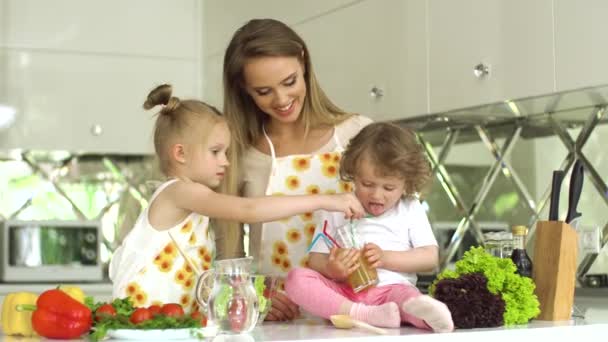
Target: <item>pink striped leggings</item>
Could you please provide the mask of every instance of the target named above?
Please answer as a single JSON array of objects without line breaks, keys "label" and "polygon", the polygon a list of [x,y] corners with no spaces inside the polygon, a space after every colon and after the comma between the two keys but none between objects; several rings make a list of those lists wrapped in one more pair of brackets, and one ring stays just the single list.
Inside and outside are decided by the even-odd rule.
[{"label": "pink striped leggings", "polygon": [[406,301],[422,294],[416,287],[405,284],[394,284],[370,288],[355,294],[347,283],[339,283],[325,277],[316,271],[306,268],[296,268],[289,272],[285,284],[285,289],[289,298],[308,312],[326,319],[335,314],[339,314],[341,304],[347,301],[369,305],[379,305],[390,302],[398,303],[402,322],[409,323],[418,328],[429,329],[428,325],[422,320],[404,312],[401,305]]}]

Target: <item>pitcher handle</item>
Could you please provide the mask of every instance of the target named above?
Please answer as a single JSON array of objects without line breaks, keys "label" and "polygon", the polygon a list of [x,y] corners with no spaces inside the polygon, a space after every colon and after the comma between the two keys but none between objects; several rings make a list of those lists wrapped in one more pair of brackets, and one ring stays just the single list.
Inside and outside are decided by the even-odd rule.
[{"label": "pitcher handle", "polygon": [[197,281],[197,282],[195,290],[195,298],[200,307],[201,307],[208,317],[208,305],[207,301],[210,299],[208,297],[206,302],[203,298],[201,298],[201,292],[205,286],[206,279],[214,273],[214,269],[210,269],[202,272]]}]

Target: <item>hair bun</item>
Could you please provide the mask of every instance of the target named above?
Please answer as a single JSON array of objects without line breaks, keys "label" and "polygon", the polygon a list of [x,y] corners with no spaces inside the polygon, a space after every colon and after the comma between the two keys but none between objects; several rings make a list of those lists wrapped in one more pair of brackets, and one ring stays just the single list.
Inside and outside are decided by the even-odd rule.
[{"label": "hair bun", "polygon": [[170,114],[180,105],[180,101],[179,98],[175,97],[170,97],[168,101],[161,111],[162,114]]},{"label": "hair bun", "polygon": [[149,93],[146,100],[143,105],[144,109],[148,110],[158,105],[164,105],[164,107],[161,111],[161,114],[169,114],[178,107],[180,103],[179,98],[171,96],[172,92],[172,86],[168,84],[165,84],[158,86]]}]

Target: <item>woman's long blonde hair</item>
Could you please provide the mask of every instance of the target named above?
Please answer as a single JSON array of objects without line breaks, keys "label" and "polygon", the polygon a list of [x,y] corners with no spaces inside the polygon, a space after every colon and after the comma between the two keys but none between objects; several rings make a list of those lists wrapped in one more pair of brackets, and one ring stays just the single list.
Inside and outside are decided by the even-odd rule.
[{"label": "woman's long blonde hair", "polygon": [[[304,41],[297,33],[284,23],[273,19],[252,19],[234,33],[224,55],[223,74],[224,104],[223,111],[231,130],[233,150],[230,156],[231,166],[223,184],[223,190],[228,193],[238,194],[238,177],[240,158],[246,149],[256,143],[261,135],[264,122],[268,119],[268,115],[259,109],[245,89],[244,66],[249,59],[263,57],[295,57],[302,63],[304,70],[304,78],[307,93],[300,116],[305,128],[305,132],[320,125],[335,125],[349,118],[352,114],[346,112],[334,104],[326,95],[320,86],[314,72],[309,51]],[[225,228],[223,232],[230,231],[238,231],[237,228]]]}]

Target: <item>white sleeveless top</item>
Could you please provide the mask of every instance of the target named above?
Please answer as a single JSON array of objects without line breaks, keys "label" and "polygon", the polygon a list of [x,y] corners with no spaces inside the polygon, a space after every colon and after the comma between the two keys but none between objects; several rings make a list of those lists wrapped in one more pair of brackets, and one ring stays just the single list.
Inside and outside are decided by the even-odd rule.
[{"label": "white sleeveless top", "polygon": [[[215,256],[214,238],[209,227],[209,218],[193,212],[181,222],[167,230],[159,231],[153,228],[148,219],[149,206],[140,215],[133,228],[125,238],[122,244],[115,252],[112,258],[109,270],[109,274],[113,284],[113,298],[123,298],[130,296],[135,306],[139,307],[167,303],[180,303],[187,312],[198,311],[198,306],[194,297],[194,288],[196,284],[196,279],[193,271],[185,261],[175,246],[168,233],[170,232],[182,249],[199,268],[205,270],[210,269]],[[150,205],[164,189],[178,180],[172,179],[160,185],[151,198]]]}]

